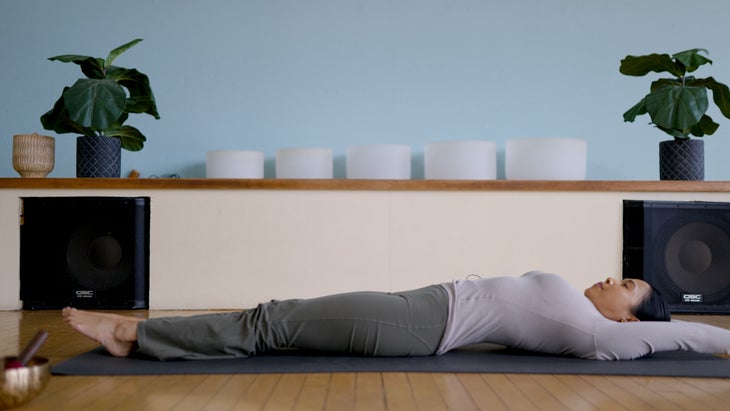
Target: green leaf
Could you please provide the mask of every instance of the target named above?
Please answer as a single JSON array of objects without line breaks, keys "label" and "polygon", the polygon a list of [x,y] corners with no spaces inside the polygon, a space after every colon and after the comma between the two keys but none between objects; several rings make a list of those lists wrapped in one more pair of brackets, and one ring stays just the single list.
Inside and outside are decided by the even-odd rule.
[{"label": "green leaf", "polygon": [[691,128],[691,134],[697,137],[701,137],[705,135],[712,135],[719,128],[719,124],[715,123],[709,116],[703,115],[699,123]]},{"label": "green leaf", "polygon": [[674,129],[669,129],[661,127],[662,126],[655,125],[657,128],[668,134],[676,139],[686,139],[690,138],[689,135],[689,131],[678,130]]},{"label": "green leaf", "polygon": [[684,76],[684,70],[676,64],[668,54],[651,54],[640,56],[626,56],[621,62],[619,70],[623,74],[633,76],[642,76],[652,72],[668,72],[678,77]]},{"label": "green leaf", "polygon": [[126,107],[126,111],[133,113],[147,113],[158,119],[160,118],[156,105],[153,93],[150,86],[148,77],[135,69],[127,69],[113,66],[108,69],[107,78],[120,84],[129,90],[129,96]]},{"label": "green leaf", "polygon": [[663,128],[681,130],[688,133],[690,128],[697,124],[708,108],[707,92],[705,88],[701,87],[696,87],[668,86],[649,94],[645,98],[646,108],[654,124]]},{"label": "green leaf", "polygon": [[123,88],[112,81],[104,79],[80,79],[70,88],[64,91],[63,96],[65,106],[71,120],[81,125],[96,130],[103,130],[109,128],[120,116],[124,109],[126,101],[126,94]]},{"label": "green leaf", "polygon": [[72,62],[80,66],[81,70],[88,78],[97,79],[103,79],[105,70],[103,59],[96,58],[88,56],[76,55],[62,55],[53,57],[48,59],[52,61],[68,62]]},{"label": "green leaf", "polygon": [[124,111],[120,116],[115,122],[115,123],[110,126],[109,129],[116,129],[122,127],[122,126],[126,121],[128,119],[129,115],[127,111]]},{"label": "green leaf", "polygon": [[694,86],[702,86],[711,90],[713,95],[713,100],[720,110],[723,115],[727,118],[730,118],[730,90],[727,85],[717,82],[712,76],[704,79],[698,79],[687,84]]},{"label": "green leaf", "polygon": [[670,79],[662,78],[664,79],[659,79],[653,82],[650,87],[650,92],[656,92],[666,87],[677,86],[682,86],[682,81],[675,78]]},{"label": "green leaf", "polygon": [[705,49],[696,48],[696,49],[687,50],[679,53],[674,54],[672,57],[681,63],[685,66],[687,72],[692,72],[696,70],[699,66],[706,64],[712,64],[712,61],[708,58],[698,53],[703,52],[708,55],[708,51]]},{"label": "green leaf", "polygon": [[68,54],[66,55],[61,55],[48,58],[48,60],[53,61],[58,61],[67,63],[70,62],[75,62],[84,60],[89,59],[93,59],[95,58],[89,56],[79,55]]},{"label": "green leaf", "polygon": [[624,122],[633,122],[636,116],[642,115],[647,113],[644,99],[643,99],[623,114]]},{"label": "green leaf", "polygon": [[[53,131],[58,134],[71,133],[86,135],[94,135],[95,133],[90,129],[85,129],[78,124],[71,121],[68,117],[68,113],[65,108],[62,96],[56,102],[51,110],[42,115],[40,119],[44,129]],[[70,87],[65,87],[64,91],[68,89]]]},{"label": "green leaf", "polygon": [[122,148],[131,151],[138,151],[142,149],[147,138],[137,129],[131,126],[126,125],[118,128],[107,130],[106,135],[110,137],[115,137],[121,139]]},{"label": "green leaf", "polygon": [[136,39],[127,43],[112,50],[107,57],[104,67],[105,69],[111,66],[113,61],[121,54],[138,43],[142,41],[142,39]]}]

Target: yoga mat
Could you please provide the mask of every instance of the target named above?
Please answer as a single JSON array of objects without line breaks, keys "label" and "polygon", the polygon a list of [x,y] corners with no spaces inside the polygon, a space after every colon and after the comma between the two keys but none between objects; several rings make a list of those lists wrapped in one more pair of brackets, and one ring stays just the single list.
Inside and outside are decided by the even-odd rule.
[{"label": "yoga mat", "polygon": [[636,360],[612,361],[589,360],[540,354],[502,349],[465,349],[455,350],[440,356],[418,357],[358,357],[299,352],[295,351],[233,359],[160,361],[140,356],[117,358],[111,356],[101,347],[53,366],[52,373],[58,375],[146,375],[201,374],[276,373],[386,372],[507,373],[657,376],[730,378],[730,360],[712,355],[682,352],[659,353]]}]

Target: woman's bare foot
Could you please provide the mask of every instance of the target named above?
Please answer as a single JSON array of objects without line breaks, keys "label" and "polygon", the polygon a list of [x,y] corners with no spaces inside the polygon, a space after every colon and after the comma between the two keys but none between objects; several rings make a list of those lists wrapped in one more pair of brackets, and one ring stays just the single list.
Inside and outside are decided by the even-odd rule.
[{"label": "woman's bare foot", "polygon": [[128,317],[114,314],[100,313],[79,310],[75,308],[67,307],[62,310],[63,320],[75,330],[99,343],[105,347],[111,355],[121,357],[128,356],[135,347],[137,340],[137,324],[144,319],[133,317]]}]

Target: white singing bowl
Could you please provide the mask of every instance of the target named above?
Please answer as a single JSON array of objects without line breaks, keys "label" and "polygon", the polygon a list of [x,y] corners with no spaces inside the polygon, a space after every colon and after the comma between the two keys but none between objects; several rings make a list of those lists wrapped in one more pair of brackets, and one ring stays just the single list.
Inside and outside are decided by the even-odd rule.
[{"label": "white singing bowl", "polygon": [[222,150],[218,151],[209,151],[206,155],[206,176],[209,178],[230,178],[253,179],[261,179],[264,175],[264,153],[259,151],[243,150]]},{"label": "white singing bowl", "polygon": [[276,159],[275,170],[277,178],[306,179],[329,179],[333,178],[333,153],[331,149],[323,148],[285,148],[277,150]]},{"label": "white singing bowl", "polygon": [[585,180],[587,167],[587,142],[581,139],[571,138],[538,137],[540,138],[531,138],[511,139],[506,142],[505,151],[505,177],[509,180]]},{"label": "white singing bowl", "polygon": [[410,147],[406,145],[388,144],[371,144],[369,145],[360,145],[348,147],[346,151],[346,177],[349,179],[397,179],[402,180],[411,178],[411,154]]},{"label": "white singing bowl", "polygon": [[487,180],[496,179],[497,171],[496,144],[490,141],[472,140],[464,140],[460,141],[445,141],[428,143],[424,149],[424,179],[465,180]]}]

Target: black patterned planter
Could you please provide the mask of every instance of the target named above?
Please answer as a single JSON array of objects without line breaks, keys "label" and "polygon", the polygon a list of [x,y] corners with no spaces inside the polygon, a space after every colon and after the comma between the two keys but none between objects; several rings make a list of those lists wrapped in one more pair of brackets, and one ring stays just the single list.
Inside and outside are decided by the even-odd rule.
[{"label": "black patterned planter", "polygon": [[117,138],[90,136],[82,136],[77,138],[76,176],[83,178],[119,178],[121,173],[121,140]]},{"label": "black patterned planter", "polygon": [[660,142],[660,180],[704,180],[704,141],[696,139],[687,139],[685,140],[670,140]]}]

